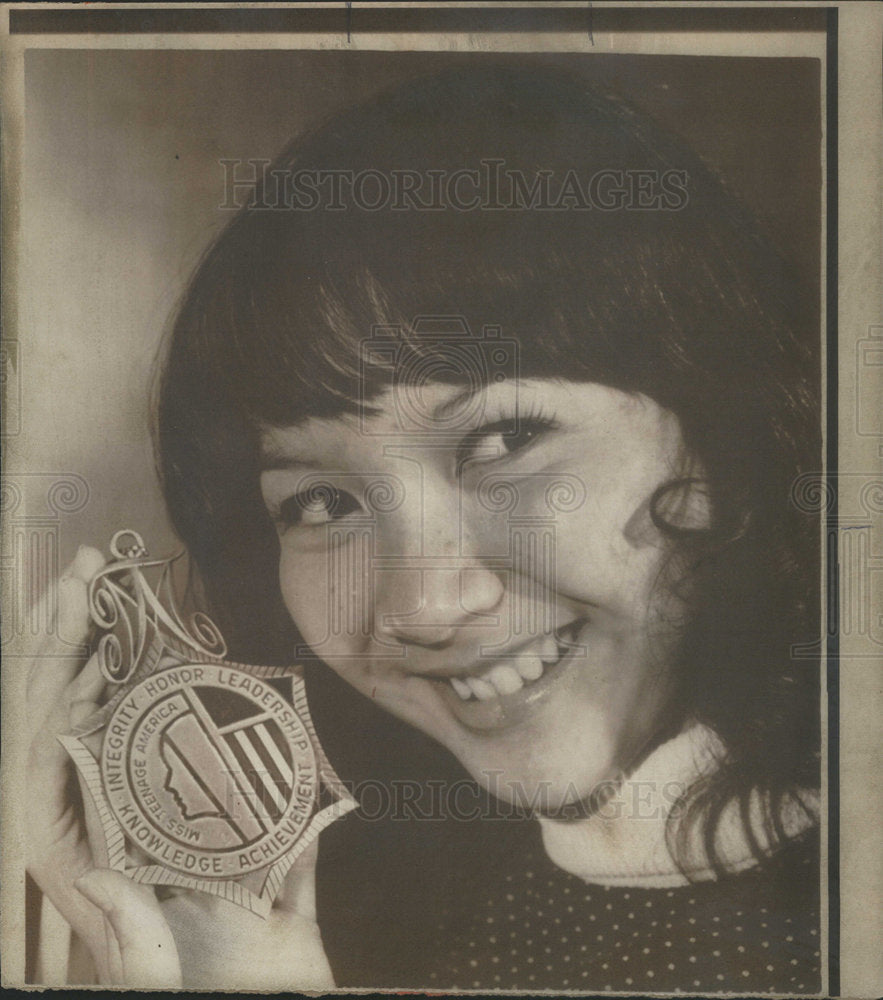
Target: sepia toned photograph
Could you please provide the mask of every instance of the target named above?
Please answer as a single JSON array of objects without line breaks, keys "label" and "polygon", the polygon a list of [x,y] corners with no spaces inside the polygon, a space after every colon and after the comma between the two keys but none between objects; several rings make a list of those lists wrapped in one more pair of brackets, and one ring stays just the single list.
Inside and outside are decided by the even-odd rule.
[{"label": "sepia toned photograph", "polygon": [[[7,986],[328,993],[356,990],[504,993],[840,996],[840,730],[837,607],[877,651],[876,577],[851,606],[833,575],[861,536],[874,553],[883,483],[838,464],[836,53],[831,18],[818,6],[739,12],[724,5],[586,10],[556,5],[324,5],[120,8],[7,5],[5,241],[15,261],[4,279],[3,671],[4,739],[4,943]],[[831,541],[837,498],[853,486],[867,516],[839,524]]]}]

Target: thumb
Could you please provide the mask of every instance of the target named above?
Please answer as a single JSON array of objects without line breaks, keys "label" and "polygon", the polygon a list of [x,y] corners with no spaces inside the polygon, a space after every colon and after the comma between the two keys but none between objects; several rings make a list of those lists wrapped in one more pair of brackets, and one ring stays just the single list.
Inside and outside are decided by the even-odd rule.
[{"label": "thumb", "polygon": [[108,950],[118,952],[107,956],[105,967],[112,979],[119,979],[119,984],[146,988],[181,987],[181,970],[175,942],[152,888],[136,884],[120,872],[107,869],[92,869],[73,883],[79,892],[102,911],[110,931],[108,935]]}]

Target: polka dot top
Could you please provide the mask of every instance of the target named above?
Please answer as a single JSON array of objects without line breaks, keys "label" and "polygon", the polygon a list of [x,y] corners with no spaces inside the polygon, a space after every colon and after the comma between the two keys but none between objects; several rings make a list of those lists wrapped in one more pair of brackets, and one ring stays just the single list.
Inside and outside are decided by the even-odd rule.
[{"label": "polka dot top", "polygon": [[532,850],[521,871],[507,873],[496,888],[490,888],[465,922],[444,911],[437,924],[437,959],[429,974],[429,986],[449,990],[544,990],[663,992],[817,993],[821,991],[820,973],[817,834],[810,833],[785,847],[761,867],[734,876],[667,889],[591,885],[553,865],[542,850]]}]

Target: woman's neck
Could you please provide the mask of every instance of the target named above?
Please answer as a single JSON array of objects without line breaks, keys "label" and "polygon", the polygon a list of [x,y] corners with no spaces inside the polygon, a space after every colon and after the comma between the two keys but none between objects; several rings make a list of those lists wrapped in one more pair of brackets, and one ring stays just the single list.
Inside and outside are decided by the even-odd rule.
[{"label": "woman's neck", "polygon": [[[704,849],[701,831],[690,830],[676,859],[671,848],[672,838],[687,791],[697,782],[709,777],[721,766],[725,751],[719,739],[710,729],[696,722],[686,725],[676,736],[660,744],[588,815],[575,821],[540,817],[544,846],[551,860],[561,868],[594,884],[668,888],[694,881],[716,878],[716,871]],[[764,835],[762,797],[760,791],[750,797],[748,819],[755,841],[747,834],[738,802],[726,805],[716,830],[715,845],[718,863],[728,872],[738,872],[757,865],[759,857],[773,849],[769,838]],[[813,823],[807,810],[796,806],[781,817],[786,837],[794,837]]]}]

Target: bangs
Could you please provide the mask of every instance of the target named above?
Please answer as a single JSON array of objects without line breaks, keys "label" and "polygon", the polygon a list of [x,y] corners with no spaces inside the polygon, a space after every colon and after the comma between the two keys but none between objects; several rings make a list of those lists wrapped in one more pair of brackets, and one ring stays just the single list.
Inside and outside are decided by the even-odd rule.
[{"label": "bangs", "polygon": [[434,221],[430,234],[426,220],[396,217],[374,219],[370,233],[360,220],[306,219],[295,237],[279,219],[244,215],[209,258],[178,320],[188,349],[177,363],[190,371],[194,394],[225,400],[253,426],[296,424],[305,420],[364,412],[393,382],[417,385],[432,381],[480,387],[500,378],[569,378],[643,392],[667,406],[680,392],[723,391],[739,370],[765,362],[752,345],[759,327],[782,330],[785,283],[774,260],[744,232],[713,235],[699,218],[596,219],[590,231],[582,219],[507,217]]},{"label": "bangs", "polygon": [[390,176],[406,167],[418,176],[461,174],[468,165],[498,163],[520,179],[615,176],[647,179],[675,169],[685,180],[685,198],[671,210],[581,205],[486,208],[502,195],[491,173],[479,173],[478,210],[366,210],[352,204],[242,209],[220,237],[199,268],[179,315],[165,367],[187,422],[212,427],[232,414],[251,430],[368,412],[391,384],[440,382],[477,388],[502,378],[547,378],[592,381],[648,396],[680,416],[687,436],[704,436],[709,413],[739,413],[746,430],[763,438],[770,423],[768,387],[801,380],[804,356],[794,337],[804,320],[801,304],[812,301],[760,235],[755,224],[690,149],[647,119],[561,73],[494,70],[467,83],[453,74],[428,80],[336,117],[290,145],[268,173],[277,178],[327,170]]},{"label": "bangs", "polygon": [[[290,425],[311,417],[328,418],[368,406],[397,378],[480,385],[500,375],[602,380],[660,398],[686,360],[709,381],[728,380],[727,366],[744,364],[744,349],[761,325],[782,326],[775,317],[787,282],[746,215],[739,211],[695,155],[644,118],[561,73],[496,70],[469,82],[450,74],[395,93],[325,123],[284,151],[268,175],[285,177],[331,169],[388,177],[406,168],[416,175],[453,174],[481,164],[500,163],[525,185],[540,176],[589,178],[605,175],[657,177],[676,169],[685,179],[687,197],[673,210],[644,211],[627,203],[614,210],[567,201],[563,210],[542,207],[485,209],[500,197],[496,179],[482,172],[477,190],[482,207],[475,211],[342,207],[243,209],[204,260],[181,311],[173,340],[180,348],[174,364],[190,374],[193,393],[229,402],[250,424]],[[488,344],[496,337],[515,343],[502,370]]]}]

